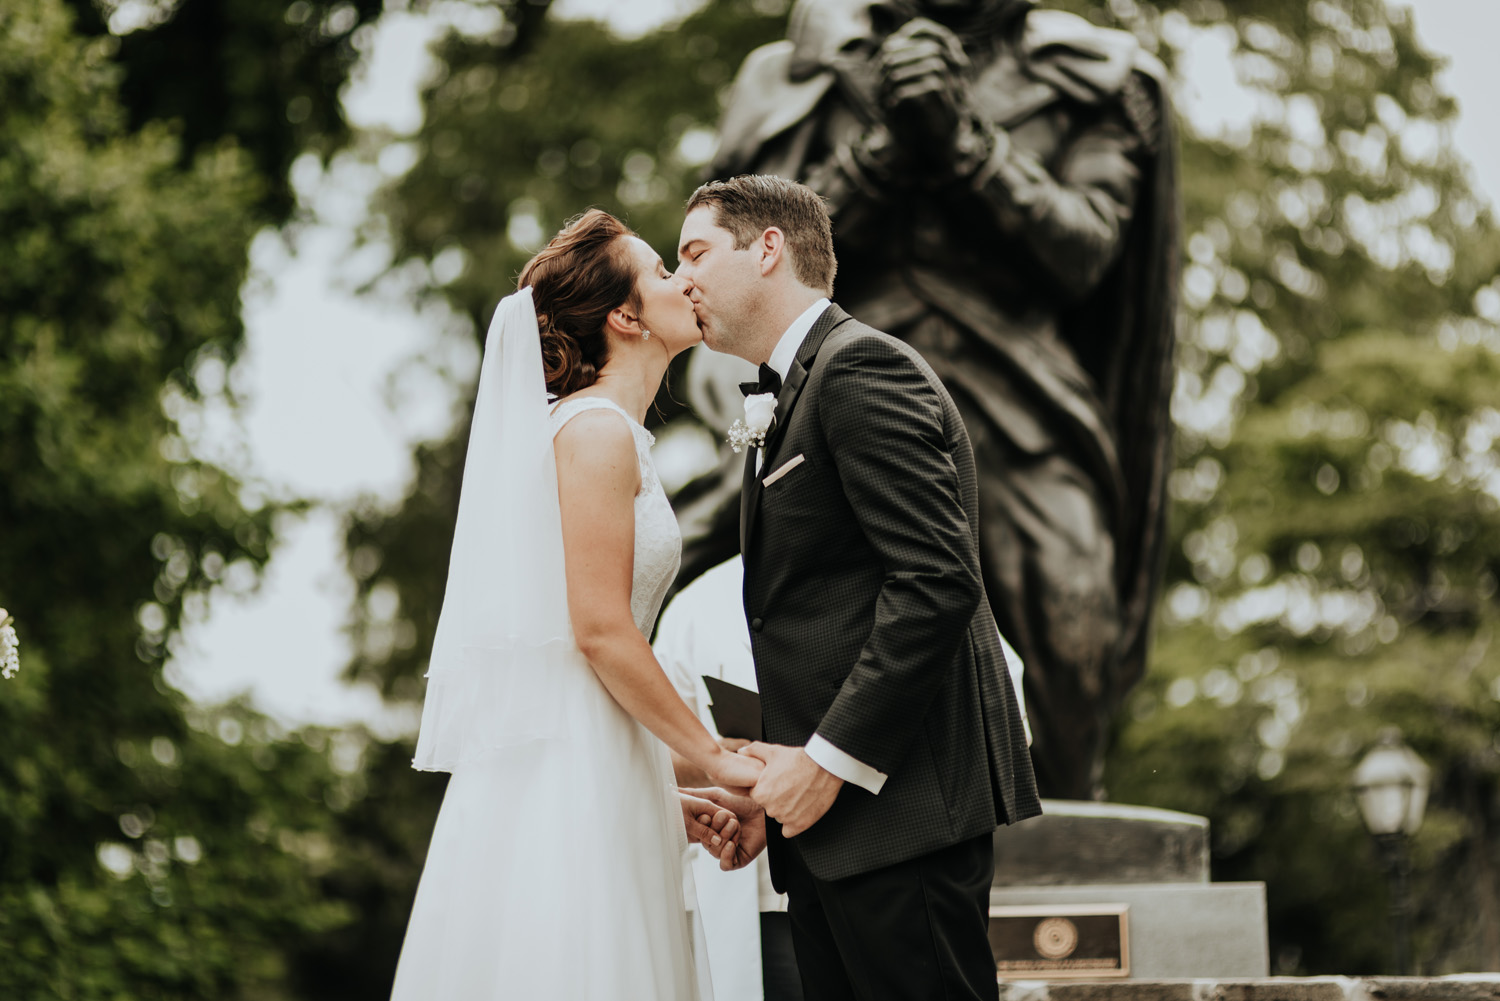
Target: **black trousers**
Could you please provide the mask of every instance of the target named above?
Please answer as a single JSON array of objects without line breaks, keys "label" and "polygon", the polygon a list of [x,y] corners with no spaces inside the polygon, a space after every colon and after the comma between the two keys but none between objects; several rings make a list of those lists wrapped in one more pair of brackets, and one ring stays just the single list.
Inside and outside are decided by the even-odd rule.
[{"label": "black trousers", "polygon": [[993,840],[989,833],[889,867],[835,881],[821,881],[808,870],[794,841],[784,841],[785,876],[794,946],[806,1001],[994,1001],[998,996],[995,966],[988,938],[988,901],[993,872]]},{"label": "black trousers", "polygon": [[766,1001],[804,1001],[793,943],[789,916],[783,912],[761,912],[760,917],[763,996]]}]

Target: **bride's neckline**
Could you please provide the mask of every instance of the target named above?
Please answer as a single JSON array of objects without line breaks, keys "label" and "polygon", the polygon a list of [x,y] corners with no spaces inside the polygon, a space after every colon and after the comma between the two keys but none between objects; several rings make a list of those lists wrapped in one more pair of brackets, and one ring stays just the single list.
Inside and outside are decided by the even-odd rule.
[{"label": "bride's neckline", "polygon": [[564,407],[573,404],[590,400],[597,400],[613,409],[637,427],[645,429],[644,424],[632,416],[629,411],[616,401],[602,394],[593,394],[587,395],[575,394],[567,398],[556,401],[550,413],[554,415]]}]

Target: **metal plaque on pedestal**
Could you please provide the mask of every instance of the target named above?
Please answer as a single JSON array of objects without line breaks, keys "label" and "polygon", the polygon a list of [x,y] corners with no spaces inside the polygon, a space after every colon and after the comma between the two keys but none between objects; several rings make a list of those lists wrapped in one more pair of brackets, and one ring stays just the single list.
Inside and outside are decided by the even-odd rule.
[{"label": "metal plaque on pedestal", "polygon": [[1046,979],[1128,977],[1129,969],[1128,904],[1107,904],[1088,906],[1053,907],[1041,906],[990,906],[989,937],[999,979]]}]

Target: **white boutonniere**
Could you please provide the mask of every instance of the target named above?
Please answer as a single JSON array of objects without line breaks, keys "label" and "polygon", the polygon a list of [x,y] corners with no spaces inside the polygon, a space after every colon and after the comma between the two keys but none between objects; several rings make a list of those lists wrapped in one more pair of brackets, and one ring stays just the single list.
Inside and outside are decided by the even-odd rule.
[{"label": "white boutonniere", "polygon": [[5,609],[0,608],[0,678],[9,679],[19,671],[19,662],[18,653],[19,641],[12,624],[12,620]]},{"label": "white boutonniere", "polygon": [[728,431],[728,440],[734,452],[739,453],[746,447],[760,448],[764,446],[765,437],[773,422],[778,397],[770,393],[751,395],[745,398],[744,405],[745,415],[743,419],[737,419]]}]

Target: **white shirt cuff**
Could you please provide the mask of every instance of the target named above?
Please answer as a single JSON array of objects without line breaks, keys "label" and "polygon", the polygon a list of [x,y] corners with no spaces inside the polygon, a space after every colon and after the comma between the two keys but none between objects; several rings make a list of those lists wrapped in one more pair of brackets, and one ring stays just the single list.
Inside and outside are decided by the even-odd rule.
[{"label": "white shirt cuff", "polygon": [[825,770],[848,783],[858,786],[873,794],[879,794],[888,776],[842,751],[820,735],[814,734],[804,749],[811,759]]}]

